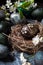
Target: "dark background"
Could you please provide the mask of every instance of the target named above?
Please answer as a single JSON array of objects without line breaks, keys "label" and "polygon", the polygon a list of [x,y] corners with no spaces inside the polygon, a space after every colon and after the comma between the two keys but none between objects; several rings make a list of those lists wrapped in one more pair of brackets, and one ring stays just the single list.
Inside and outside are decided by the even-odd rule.
[{"label": "dark background", "polygon": [[[0,0],[0,5],[7,3],[6,2],[6,0]],[[43,2],[43,0],[35,0],[35,2],[40,3],[42,4]],[[13,2],[18,0],[11,0]]]},{"label": "dark background", "polygon": [[43,3],[43,0],[35,0],[35,2],[39,3]]},{"label": "dark background", "polygon": [[[0,5],[2,5],[6,3],[6,0],[0,0]],[[13,2],[17,0],[11,0]]]}]

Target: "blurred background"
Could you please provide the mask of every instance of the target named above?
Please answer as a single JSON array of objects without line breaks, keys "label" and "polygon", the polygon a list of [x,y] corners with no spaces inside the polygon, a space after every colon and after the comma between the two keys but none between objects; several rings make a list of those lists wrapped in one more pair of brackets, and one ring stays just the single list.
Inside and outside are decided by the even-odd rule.
[{"label": "blurred background", "polygon": [[[0,0],[0,5],[1,5],[6,3],[6,0]],[[39,3],[37,4],[41,3],[40,4],[42,3],[43,5],[43,0],[35,0],[35,2]],[[13,2],[18,0],[11,0]]]}]

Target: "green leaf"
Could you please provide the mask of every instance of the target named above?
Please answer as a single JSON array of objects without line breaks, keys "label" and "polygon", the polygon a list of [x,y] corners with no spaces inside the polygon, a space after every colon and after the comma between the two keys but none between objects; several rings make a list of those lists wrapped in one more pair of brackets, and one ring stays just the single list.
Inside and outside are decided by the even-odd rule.
[{"label": "green leaf", "polygon": [[29,6],[30,6],[30,4],[34,3],[34,0],[28,0],[30,1],[26,1],[22,3],[23,4],[18,7],[21,7],[25,8]]},{"label": "green leaf", "polygon": [[21,10],[19,10],[20,18],[22,19],[24,16]]}]

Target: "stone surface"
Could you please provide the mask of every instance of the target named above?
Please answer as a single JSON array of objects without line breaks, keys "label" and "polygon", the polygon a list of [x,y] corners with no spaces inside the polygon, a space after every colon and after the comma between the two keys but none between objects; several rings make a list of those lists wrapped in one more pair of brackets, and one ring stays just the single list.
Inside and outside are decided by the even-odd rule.
[{"label": "stone surface", "polygon": [[[0,65],[22,65],[21,61],[20,60],[19,56],[20,56],[20,53],[16,52],[15,55],[14,55],[16,60],[13,61],[13,62],[2,62],[0,61]],[[34,61],[35,57],[37,58],[38,57],[40,56],[40,59],[41,59],[41,57],[42,57],[42,60],[40,62],[42,62],[43,63],[42,60],[43,60],[42,53],[43,53],[43,51],[39,51],[36,53],[35,57],[31,58],[28,60],[32,65],[38,65],[38,64],[35,64],[35,61]],[[41,65],[43,65],[42,63]],[[24,54],[24,55],[26,55]],[[38,55],[39,54],[39,56]],[[41,54],[41,56],[40,55]],[[36,56],[37,55],[37,57]],[[37,63],[39,63],[37,62]],[[29,56],[29,55],[28,55]],[[37,59],[38,60],[38,59]]]}]

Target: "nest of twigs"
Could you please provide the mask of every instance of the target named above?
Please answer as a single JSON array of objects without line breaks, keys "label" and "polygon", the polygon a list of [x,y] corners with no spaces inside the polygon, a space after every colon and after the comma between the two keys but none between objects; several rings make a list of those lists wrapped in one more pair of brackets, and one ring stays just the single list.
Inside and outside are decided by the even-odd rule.
[{"label": "nest of twigs", "polygon": [[[22,24],[18,24],[14,26],[11,27],[11,34],[9,34],[10,39],[9,39],[11,44],[12,44],[13,49],[17,49],[16,50],[28,53],[36,53],[36,51],[40,50],[38,49],[42,47],[42,44],[40,42],[39,44],[35,46],[32,42],[32,38],[35,37],[38,33],[38,35],[43,36],[43,25],[42,24],[37,22],[38,23],[34,23]],[[28,28],[25,28],[26,27]]]}]

